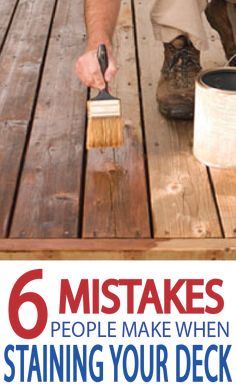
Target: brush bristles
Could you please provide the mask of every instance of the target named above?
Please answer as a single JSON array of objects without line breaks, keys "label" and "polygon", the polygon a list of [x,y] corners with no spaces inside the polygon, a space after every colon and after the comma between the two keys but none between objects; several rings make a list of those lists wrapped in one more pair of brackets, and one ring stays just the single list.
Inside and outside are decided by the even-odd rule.
[{"label": "brush bristles", "polygon": [[117,117],[92,117],[88,118],[87,141],[87,149],[95,148],[116,147],[122,146],[123,142],[123,134],[121,117],[115,116]]}]

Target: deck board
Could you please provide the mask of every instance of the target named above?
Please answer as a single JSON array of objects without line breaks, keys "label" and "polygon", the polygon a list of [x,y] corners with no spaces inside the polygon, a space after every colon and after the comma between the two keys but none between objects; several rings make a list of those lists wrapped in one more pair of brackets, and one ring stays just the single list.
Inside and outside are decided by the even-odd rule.
[{"label": "deck board", "polygon": [[12,211],[19,171],[24,149],[36,92],[40,69],[43,59],[50,24],[54,5],[54,1],[49,0],[35,1],[26,0],[19,3],[0,58],[0,120],[1,148],[0,165],[6,170],[1,170],[0,175],[1,192],[0,203],[0,237],[7,236],[7,228]]},{"label": "deck board", "polygon": [[0,30],[0,48],[1,48],[5,37],[11,20],[15,10],[15,6],[17,5],[18,0],[0,0],[0,13],[1,17]]},{"label": "deck board", "polygon": [[219,209],[224,229],[224,233],[226,238],[236,238],[236,169],[227,169],[222,170],[216,169],[211,169],[211,173],[215,189],[217,201],[219,206]]},{"label": "deck board", "polygon": [[84,49],[83,0],[65,2],[59,0],[52,30],[44,73],[28,149],[11,231],[11,237],[43,238],[66,237],[77,237],[78,233],[81,178],[85,124],[85,115],[87,91],[77,80],[75,73],[75,66],[77,57]]},{"label": "deck board", "polygon": [[8,233],[8,229],[14,197],[14,193],[19,170],[22,152],[22,149],[24,145],[27,126],[27,122],[9,122],[0,122],[0,169],[1,167],[0,174],[0,238],[5,237]]},{"label": "deck board", "polygon": [[115,55],[120,69],[113,89],[113,95],[121,97],[125,142],[123,147],[119,149],[106,149],[95,151],[89,151],[88,156],[85,188],[83,234],[83,238],[146,238],[150,237],[150,228],[144,159],[140,114],[136,62],[131,1],[122,1],[120,16],[114,41]]},{"label": "deck board", "polygon": [[235,239],[167,239],[162,240],[148,239],[70,239],[29,239],[25,240],[19,239],[14,240],[8,239],[0,241],[0,260],[5,259],[22,260],[26,259],[35,260],[88,260],[93,259],[98,260],[102,259],[111,260],[144,260],[148,259],[159,260],[164,260],[168,259],[175,260],[218,260],[236,260],[236,243]]}]

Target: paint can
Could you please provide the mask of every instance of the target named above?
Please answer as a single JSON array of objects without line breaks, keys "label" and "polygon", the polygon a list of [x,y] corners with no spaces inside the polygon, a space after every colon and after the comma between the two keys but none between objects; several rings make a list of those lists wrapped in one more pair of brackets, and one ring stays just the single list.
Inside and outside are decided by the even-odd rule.
[{"label": "paint can", "polygon": [[203,71],[199,75],[196,81],[195,102],[194,133],[193,153],[196,158],[207,166],[221,168],[236,168],[236,67],[226,67]]}]

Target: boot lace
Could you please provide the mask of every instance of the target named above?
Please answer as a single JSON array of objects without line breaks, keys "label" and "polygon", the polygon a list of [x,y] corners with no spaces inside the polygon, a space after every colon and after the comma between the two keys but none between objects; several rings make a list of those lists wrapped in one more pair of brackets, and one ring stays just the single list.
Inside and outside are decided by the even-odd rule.
[{"label": "boot lace", "polygon": [[[172,52],[172,57],[167,65],[165,69],[166,76],[171,80],[173,85],[176,87],[191,87],[193,86],[196,74],[201,69],[198,56],[194,52],[190,45],[187,45],[180,49],[175,48],[172,44],[168,44],[168,49]],[[170,74],[172,76],[170,79]]]}]

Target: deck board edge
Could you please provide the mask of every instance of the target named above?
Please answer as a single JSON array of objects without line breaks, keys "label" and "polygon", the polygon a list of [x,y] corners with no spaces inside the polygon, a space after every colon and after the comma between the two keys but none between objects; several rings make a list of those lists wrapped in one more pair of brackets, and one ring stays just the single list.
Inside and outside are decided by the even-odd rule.
[{"label": "deck board edge", "polygon": [[161,240],[145,239],[132,240],[118,239],[89,240],[79,239],[2,239],[0,242],[0,260],[10,259],[15,260],[80,260],[97,259],[112,260],[116,259],[125,260],[138,260],[142,259],[159,260],[231,260],[236,260],[236,239],[165,239]]}]

